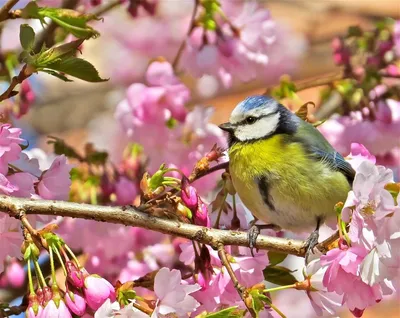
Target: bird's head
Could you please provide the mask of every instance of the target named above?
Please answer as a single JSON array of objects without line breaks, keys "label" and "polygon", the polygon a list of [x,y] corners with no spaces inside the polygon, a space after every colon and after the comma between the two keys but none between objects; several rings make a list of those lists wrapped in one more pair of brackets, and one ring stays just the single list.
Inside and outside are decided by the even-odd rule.
[{"label": "bird's head", "polygon": [[296,130],[296,123],[291,116],[291,112],[272,98],[261,95],[255,95],[247,98],[238,104],[232,112],[230,118],[229,122],[220,125],[219,127],[223,130],[229,133],[229,144],[231,145],[237,142],[251,142],[270,137],[276,133],[291,132]]}]

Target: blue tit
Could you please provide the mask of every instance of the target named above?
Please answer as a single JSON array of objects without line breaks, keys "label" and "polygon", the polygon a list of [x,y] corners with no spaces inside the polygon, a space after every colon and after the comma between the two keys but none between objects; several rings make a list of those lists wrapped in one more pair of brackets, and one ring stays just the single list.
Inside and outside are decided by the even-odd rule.
[{"label": "blue tit", "polygon": [[253,224],[249,231],[249,246],[253,250],[257,236],[261,228],[271,228],[284,229],[294,232],[313,231],[306,243],[307,255],[318,242],[319,226],[327,220],[336,216],[334,209],[335,203],[344,202],[351,187],[355,173],[349,163],[337,152],[333,148],[316,128],[303,120],[272,98],[265,96],[251,96],[238,104],[231,114],[230,121],[219,126],[223,130],[228,133],[229,170],[234,187],[245,206],[251,211],[254,217],[266,223],[266,226]]}]

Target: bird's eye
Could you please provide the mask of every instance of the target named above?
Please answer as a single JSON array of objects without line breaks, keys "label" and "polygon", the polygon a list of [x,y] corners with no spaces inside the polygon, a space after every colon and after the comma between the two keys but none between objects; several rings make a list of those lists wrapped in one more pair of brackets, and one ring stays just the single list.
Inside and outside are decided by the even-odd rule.
[{"label": "bird's eye", "polygon": [[247,117],[245,121],[247,125],[248,124],[250,125],[254,123],[255,123],[257,119],[256,117],[250,117],[252,116],[248,117]]}]

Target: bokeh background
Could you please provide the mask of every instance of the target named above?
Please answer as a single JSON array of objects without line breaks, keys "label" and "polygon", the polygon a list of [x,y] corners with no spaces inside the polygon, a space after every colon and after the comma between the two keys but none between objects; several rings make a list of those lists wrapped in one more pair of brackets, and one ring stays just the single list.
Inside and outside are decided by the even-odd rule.
[{"label": "bokeh background", "polygon": [[[29,113],[15,124],[24,128],[25,136],[30,142],[30,147],[40,147],[51,151],[46,142],[49,135],[55,136],[65,139],[67,143],[81,149],[87,141],[94,142],[97,146],[108,150],[119,141],[113,137],[118,129],[114,114],[116,105],[124,98],[126,87],[135,82],[143,82],[143,76],[149,61],[159,56],[172,60],[186,32],[192,5],[192,0],[161,0],[155,17],[141,17],[133,19],[124,8],[115,8],[104,16],[104,21],[95,22],[95,27],[102,34],[98,39],[86,41],[82,56],[93,63],[104,78],[111,78],[108,82],[97,84],[85,83],[76,79],[73,83],[65,83],[46,75],[34,76],[32,82],[36,95],[36,100]],[[226,121],[235,105],[248,95],[263,93],[267,87],[277,84],[284,73],[290,73],[293,80],[303,80],[326,75],[337,70],[332,57],[331,41],[336,36],[344,34],[349,26],[358,25],[363,28],[371,28],[376,21],[385,17],[400,18],[400,0],[270,0],[261,2],[270,10],[272,18],[277,22],[282,33],[278,49],[273,52],[273,64],[265,78],[247,83],[234,83],[233,87],[227,90],[220,87],[214,79],[207,76],[198,80],[183,74],[182,79],[191,89],[193,96],[188,108],[196,105],[213,106],[215,110],[212,120],[216,124]],[[364,317],[400,317],[400,307],[398,299],[375,306],[365,312]],[[15,28],[7,30],[8,34],[2,33],[1,47],[18,45],[17,35],[20,21],[15,21]],[[320,87],[304,90],[299,94],[303,100],[318,102]],[[19,293],[0,290],[0,299],[6,299]],[[293,312],[299,311],[298,315],[288,317],[302,317],[300,305],[293,303]],[[15,33],[16,43],[11,43],[11,38]],[[341,317],[351,317],[347,313]]]}]

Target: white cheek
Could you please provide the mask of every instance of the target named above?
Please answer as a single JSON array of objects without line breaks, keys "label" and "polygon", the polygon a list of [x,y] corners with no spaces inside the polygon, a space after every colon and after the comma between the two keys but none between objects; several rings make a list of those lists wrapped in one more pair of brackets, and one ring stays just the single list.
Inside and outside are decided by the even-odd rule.
[{"label": "white cheek", "polygon": [[258,120],[252,125],[243,125],[236,128],[235,133],[235,137],[241,141],[245,141],[255,139],[259,139],[271,134],[275,131],[278,126],[279,122],[279,114],[277,113],[272,116],[264,117]]}]

